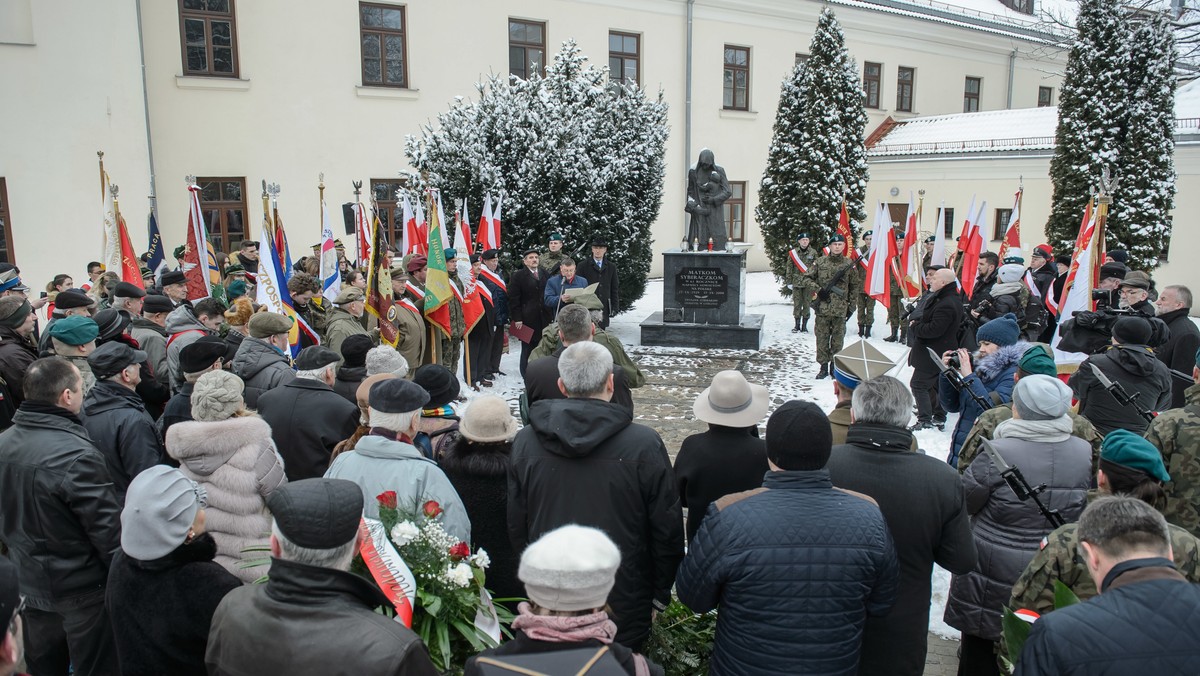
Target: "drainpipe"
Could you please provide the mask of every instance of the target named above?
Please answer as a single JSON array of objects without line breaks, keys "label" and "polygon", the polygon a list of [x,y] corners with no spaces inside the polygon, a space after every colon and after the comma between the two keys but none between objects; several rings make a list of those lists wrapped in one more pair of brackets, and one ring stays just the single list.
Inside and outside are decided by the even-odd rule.
[{"label": "drainpipe", "polygon": [[[686,7],[686,50],[685,61],[686,65],[685,76],[685,114],[684,137],[684,164],[685,176],[689,166],[692,126],[692,91],[693,41],[694,0],[687,0]],[[683,238],[687,237],[687,225],[684,226]]]},{"label": "drainpipe", "polygon": [[[152,213],[157,211],[154,161],[148,99],[148,92],[143,29],[141,13],[141,0],[135,0],[135,10],[137,17],[137,25],[142,85],[143,89],[143,100],[146,138],[148,154],[148,163],[150,183],[150,196]],[[157,216],[155,212],[156,221]]]},{"label": "drainpipe", "polygon": [[1015,69],[1017,53],[1017,49],[1014,48],[1010,53],[1009,58],[1008,89],[1007,96],[1006,109],[1013,109],[1013,104],[1015,73]]}]

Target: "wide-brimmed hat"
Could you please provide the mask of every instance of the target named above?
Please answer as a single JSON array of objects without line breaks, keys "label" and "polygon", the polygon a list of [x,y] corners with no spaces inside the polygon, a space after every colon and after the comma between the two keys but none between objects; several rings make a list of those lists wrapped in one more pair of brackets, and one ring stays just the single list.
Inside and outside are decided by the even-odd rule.
[{"label": "wide-brimmed hat", "polygon": [[482,395],[473,399],[461,417],[459,432],[465,438],[476,443],[496,443],[511,440],[518,432],[518,425],[506,401],[497,395]]},{"label": "wide-brimmed hat", "polygon": [[693,411],[696,418],[704,422],[731,427],[748,427],[757,424],[764,416],[769,406],[769,395],[766,387],[749,383],[741,372],[734,370],[719,371],[713,378],[712,384],[698,395],[693,406]]}]

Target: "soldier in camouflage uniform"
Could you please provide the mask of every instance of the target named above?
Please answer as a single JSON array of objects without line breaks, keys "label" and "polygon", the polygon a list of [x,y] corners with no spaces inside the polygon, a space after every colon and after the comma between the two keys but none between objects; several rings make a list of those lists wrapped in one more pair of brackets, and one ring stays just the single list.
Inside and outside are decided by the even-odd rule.
[{"label": "soldier in camouflage uniform", "polygon": [[[451,335],[448,337],[439,330],[439,363],[455,374],[461,354],[463,338],[466,332],[466,327],[462,304],[456,295],[452,294],[449,300]],[[465,292],[464,286],[457,273],[457,264],[456,253],[455,249],[445,249],[446,263],[450,281],[461,293]]]},{"label": "soldier in camouflage uniform", "polygon": [[[1145,438],[1159,450],[1172,479],[1165,485],[1166,505],[1162,511],[1168,522],[1181,527],[1193,533],[1200,534],[1200,384],[1194,384],[1184,392],[1185,403],[1182,408],[1168,410],[1158,415],[1145,432]],[[1200,382],[1200,369],[1193,369],[1193,377]]]},{"label": "soldier in camouflage uniform", "polygon": [[[963,473],[971,463],[982,451],[981,439],[992,440],[996,426],[1012,418],[1012,404],[993,408],[984,412],[977,418],[961,448],[957,464],[958,472]],[[1056,378],[1057,370],[1051,349],[1046,344],[1034,343],[1022,356],[1018,363],[1016,379],[1029,375],[1041,374]],[[1088,442],[1093,449],[1092,470],[1096,471],[1102,437],[1087,418],[1068,411],[1072,421],[1072,435]]]},{"label": "soldier in camouflage uniform", "polygon": [[[866,279],[865,270],[862,262],[855,262],[856,284],[854,288],[857,303],[858,319],[858,336],[869,338],[874,319],[874,307],[877,300],[866,294],[865,283]],[[873,236],[873,232],[868,230],[861,236],[864,243],[859,249],[860,261],[866,261],[870,249]]]},{"label": "soldier in camouflage uniform", "polygon": [[[890,305],[888,309],[888,322],[891,328],[891,335],[883,340],[887,342],[899,342],[903,344],[907,343],[907,326],[902,322],[901,318],[904,302],[903,287],[895,275],[889,275],[890,283]],[[897,241],[897,250],[901,250],[904,237],[904,232],[898,228],[895,232]],[[905,274],[905,270],[899,270],[899,274]],[[897,271],[899,266],[897,261]]]},{"label": "soldier in camouflage uniform", "polygon": [[[789,254],[787,265],[786,283],[792,291],[793,313],[795,321],[793,332],[807,332],[809,313],[812,298],[810,293],[803,292],[803,278],[805,273],[799,269]],[[792,250],[799,259],[811,270],[818,257],[817,251],[810,247],[810,238],[808,233],[801,233],[798,237],[798,246]]]},{"label": "soldier in camouflage uniform", "polygon": [[843,255],[846,245],[844,237],[834,234],[829,245],[829,254],[818,259],[803,278],[804,290],[811,298],[815,295],[815,331],[817,346],[817,359],[820,364],[819,378],[828,377],[833,356],[843,348],[846,323],[856,307],[855,290],[861,285],[856,263]]},{"label": "soldier in camouflage uniform", "polygon": [[563,251],[563,236],[559,232],[554,232],[550,234],[548,242],[548,252],[541,256],[539,262],[539,267],[547,273],[547,278],[551,277],[559,273],[559,268],[566,255]]},{"label": "soldier in camouflage uniform", "polygon": [[[1083,601],[1096,595],[1096,587],[1078,550],[1077,522],[1059,527],[1042,540],[1041,548],[1014,585],[1009,607],[1014,610],[1025,608],[1042,614],[1054,610],[1054,580],[1060,580]],[[1169,478],[1160,456],[1150,444],[1130,433],[1105,445],[1101,458],[1101,471],[1098,477],[1099,490],[1088,498],[1114,493],[1138,496],[1151,503],[1161,496],[1161,480]],[[1190,583],[1200,582],[1200,540],[1184,529],[1170,523],[1171,548],[1177,569]]]}]

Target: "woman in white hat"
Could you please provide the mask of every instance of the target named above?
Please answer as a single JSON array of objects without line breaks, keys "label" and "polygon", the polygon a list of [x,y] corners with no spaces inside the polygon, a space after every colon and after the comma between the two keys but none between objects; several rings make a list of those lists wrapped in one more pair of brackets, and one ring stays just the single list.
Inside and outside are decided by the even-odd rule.
[{"label": "woman in white hat", "polygon": [[686,534],[690,544],[710,504],[722,496],[760,487],[768,468],[765,442],[758,435],[757,424],[765,417],[769,404],[769,395],[766,387],[748,383],[741,371],[725,370],[715,375],[710,387],[699,394],[693,406],[695,418],[709,424],[709,431],[689,436],[683,441],[674,466],[682,506],[688,511]]}]

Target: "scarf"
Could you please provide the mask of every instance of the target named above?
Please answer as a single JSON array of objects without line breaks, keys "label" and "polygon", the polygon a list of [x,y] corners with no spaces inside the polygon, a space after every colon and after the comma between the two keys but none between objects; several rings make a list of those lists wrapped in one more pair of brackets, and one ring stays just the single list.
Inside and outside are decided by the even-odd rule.
[{"label": "scarf", "polygon": [[1017,281],[1018,282],[997,283],[990,289],[989,294],[993,299],[1000,296],[1019,292],[1023,285],[1023,282]]},{"label": "scarf", "polygon": [[374,436],[380,436],[393,441],[404,443],[412,445],[412,439],[405,435],[382,427],[371,427],[368,434]]},{"label": "scarf", "polygon": [[1065,415],[1058,418],[1047,420],[1028,420],[1012,418],[1001,423],[997,426],[992,437],[998,439],[1004,438],[1019,439],[1035,442],[1051,443],[1064,441],[1070,437],[1073,429],[1073,422],[1069,415]]},{"label": "scarf", "polygon": [[447,405],[445,406],[422,409],[422,417],[447,417],[455,415],[454,409],[451,406]]},{"label": "scarf", "polygon": [[519,629],[531,639],[556,643],[576,643],[594,639],[606,644],[611,644],[618,628],[604,611],[578,616],[547,616],[534,614],[529,602],[521,602],[518,607],[519,613],[510,626],[514,629]]}]

